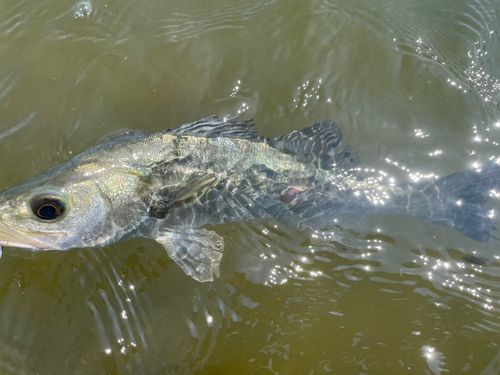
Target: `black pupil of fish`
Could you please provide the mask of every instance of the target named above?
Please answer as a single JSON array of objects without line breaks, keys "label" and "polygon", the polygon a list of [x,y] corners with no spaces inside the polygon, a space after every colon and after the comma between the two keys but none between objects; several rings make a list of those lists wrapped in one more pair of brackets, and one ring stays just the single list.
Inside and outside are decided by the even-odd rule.
[{"label": "black pupil of fish", "polygon": [[64,211],[64,204],[60,200],[52,198],[45,198],[39,200],[34,203],[32,207],[33,211],[40,219],[47,220],[51,220],[56,218],[60,216]]},{"label": "black pupil of fish", "polygon": [[46,218],[46,219],[50,218],[54,218],[57,214],[57,209],[54,205],[50,204],[46,204],[39,208],[38,215],[42,218]]}]

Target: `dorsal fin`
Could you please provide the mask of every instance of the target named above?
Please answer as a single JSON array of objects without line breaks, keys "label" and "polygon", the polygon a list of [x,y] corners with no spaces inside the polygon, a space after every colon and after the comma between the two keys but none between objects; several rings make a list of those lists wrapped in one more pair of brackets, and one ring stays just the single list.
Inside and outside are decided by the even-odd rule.
[{"label": "dorsal fin", "polygon": [[311,153],[317,155],[324,153],[331,155],[337,154],[341,151],[342,143],[342,136],[340,128],[333,120],[326,120],[303,129],[294,131],[288,135],[275,138],[268,141],[269,145],[283,152],[294,154],[302,154]]},{"label": "dorsal fin", "polygon": [[320,168],[328,170],[334,169],[349,170],[356,166],[359,162],[351,146],[342,148],[342,134],[339,126],[333,120],[325,120],[304,129],[295,131],[286,136],[283,136],[267,140],[268,144],[282,152],[299,155],[307,156],[306,160],[313,159]]},{"label": "dorsal fin", "polygon": [[194,122],[182,125],[178,128],[166,130],[165,132],[176,135],[186,135],[210,138],[220,137],[246,139],[252,141],[260,142],[265,139],[259,135],[254,123],[251,122],[254,120],[242,121],[230,121],[236,117],[232,117],[220,119],[219,117],[214,115],[200,119]]}]

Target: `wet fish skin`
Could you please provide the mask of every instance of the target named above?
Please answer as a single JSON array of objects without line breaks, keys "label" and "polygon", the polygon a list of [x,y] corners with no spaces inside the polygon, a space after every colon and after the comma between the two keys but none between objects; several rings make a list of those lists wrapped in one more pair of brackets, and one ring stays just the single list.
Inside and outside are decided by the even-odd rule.
[{"label": "wet fish skin", "polygon": [[[174,160],[190,155],[194,159],[203,158],[202,150],[207,150],[209,158],[213,152],[206,147],[207,139],[198,137],[191,137],[187,140],[167,133],[148,134],[143,132],[127,134],[110,140],[71,159],[4,192],[0,196],[0,236],[7,245],[37,249],[52,249],[63,250],[74,247],[89,247],[101,245],[117,240],[147,218],[152,201],[151,195],[159,186],[151,171]],[[51,193],[64,198],[67,213],[62,220],[43,222],[32,214],[30,204],[38,195]],[[191,167],[187,173],[173,164],[173,170],[165,171],[164,175],[182,177],[175,183],[180,183],[189,175],[200,171]],[[226,163],[232,158],[233,150],[227,150]],[[10,236],[17,240],[10,242]]]},{"label": "wet fish skin", "polygon": [[[213,185],[220,180],[237,174],[256,164],[266,164],[277,172],[287,170],[292,177],[309,173],[303,164],[297,161],[295,156],[284,153],[270,146],[245,122],[226,122],[213,116],[177,129],[156,133],[133,132],[114,137],[83,153],[0,194],[0,244],[34,250],[65,250],[70,248],[101,246],[111,243],[134,231],[165,243],[170,236],[172,229],[190,231],[191,225],[166,227],[167,220],[152,217],[151,213],[168,198],[175,201],[182,201],[214,186],[196,186],[203,176],[212,175],[208,182]],[[32,207],[39,197],[48,197],[62,201],[64,205],[64,214],[56,220],[42,220],[34,214]],[[190,233],[186,238],[192,237],[194,242],[205,243],[197,233]],[[213,243],[222,243],[222,239],[211,234],[204,237],[213,238]],[[195,215],[191,223],[200,222]],[[212,261],[220,257],[214,253]],[[210,270],[210,279],[215,270]],[[221,246],[214,246],[216,251]]]},{"label": "wet fish skin", "polygon": [[[452,226],[478,241],[487,241],[493,238],[494,222],[485,214],[489,190],[499,186],[500,168],[495,163],[485,167],[483,172],[463,171],[431,183],[369,186],[357,167],[359,162],[352,148],[342,146],[342,136],[338,125],[331,121],[326,121],[275,139],[260,137],[249,122],[230,121],[211,116],[174,129],[156,133],[132,132],[110,138],[93,148],[0,194],[0,245],[19,247],[35,250],[64,250],[72,248],[102,246],[128,237],[141,236],[153,239],[163,245],[172,259],[189,275],[200,281],[210,281],[217,274],[224,246],[223,238],[216,233],[199,227],[257,218],[272,217],[294,228],[308,226],[318,229],[332,224],[345,213],[371,214],[407,214],[432,222]],[[61,206],[58,217],[48,220],[36,216],[37,208],[47,204],[52,209]],[[385,204],[377,205],[366,195],[358,195],[359,190],[384,193]]]},{"label": "wet fish skin", "polygon": [[[140,179],[136,172],[117,167],[102,159],[97,162],[87,154],[71,160],[30,179],[24,183],[6,191],[0,195],[0,238],[5,245],[28,248],[35,250],[64,250],[74,247],[85,247],[102,245],[120,237],[131,228],[131,221],[137,221],[148,208],[144,195],[152,189]],[[38,196],[48,196],[61,197],[65,206],[65,216],[58,221],[43,221],[34,216],[31,206]],[[98,158],[107,151],[100,150],[94,155]]]}]

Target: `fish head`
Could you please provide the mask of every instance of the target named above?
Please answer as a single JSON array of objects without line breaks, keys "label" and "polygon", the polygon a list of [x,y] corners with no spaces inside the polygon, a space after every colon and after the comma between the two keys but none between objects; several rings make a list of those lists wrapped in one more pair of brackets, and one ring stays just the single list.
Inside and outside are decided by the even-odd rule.
[{"label": "fish head", "polygon": [[[24,183],[0,193],[0,245],[39,250],[64,250],[76,247],[86,247],[98,245],[116,234],[110,219],[111,202],[99,185],[100,177],[80,171],[82,168],[66,170],[55,167],[59,170],[50,170],[40,175],[34,177]],[[96,170],[96,167],[88,167],[84,170]]]}]

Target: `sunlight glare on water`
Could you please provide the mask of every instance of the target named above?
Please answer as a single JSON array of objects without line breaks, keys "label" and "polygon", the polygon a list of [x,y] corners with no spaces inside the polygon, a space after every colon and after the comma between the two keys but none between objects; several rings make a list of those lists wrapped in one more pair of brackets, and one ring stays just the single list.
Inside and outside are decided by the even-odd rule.
[{"label": "sunlight glare on water", "polygon": [[[466,169],[482,170],[488,161],[500,161],[500,48],[499,0],[447,1],[340,0],[283,2],[278,0],[166,2],[150,1],[6,1],[0,4],[0,156],[3,160],[2,189],[15,185],[96,145],[107,136],[131,130],[160,131],[212,114],[253,118],[264,137],[276,137],[330,118],[342,128],[344,145],[350,145],[363,162],[345,174],[365,177],[341,186],[381,207],[391,202],[383,188],[406,182],[430,181]],[[202,284],[185,275],[157,242],[136,238],[101,248],[75,249],[64,252],[36,252],[4,247],[0,262],[0,373],[11,374],[262,374],[445,373],[496,374],[500,365],[500,242],[480,243],[453,229],[403,216],[366,216],[361,214],[342,217],[323,230],[294,230],[271,218],[211,227],[224,238],[225,248],[218,279]],[[487,216],[497,219],[500,191],[492,190]],[[457,199],[458,208],[467,203]]]},{"label": "sunlight glare on water", "polygon": [[90,15],[92,11],[92,6],[91,2],[85,1],[84,1],[77,3],[75,6],[75,10],[74,17],[77,18],[82,18],[86,17]]}]

